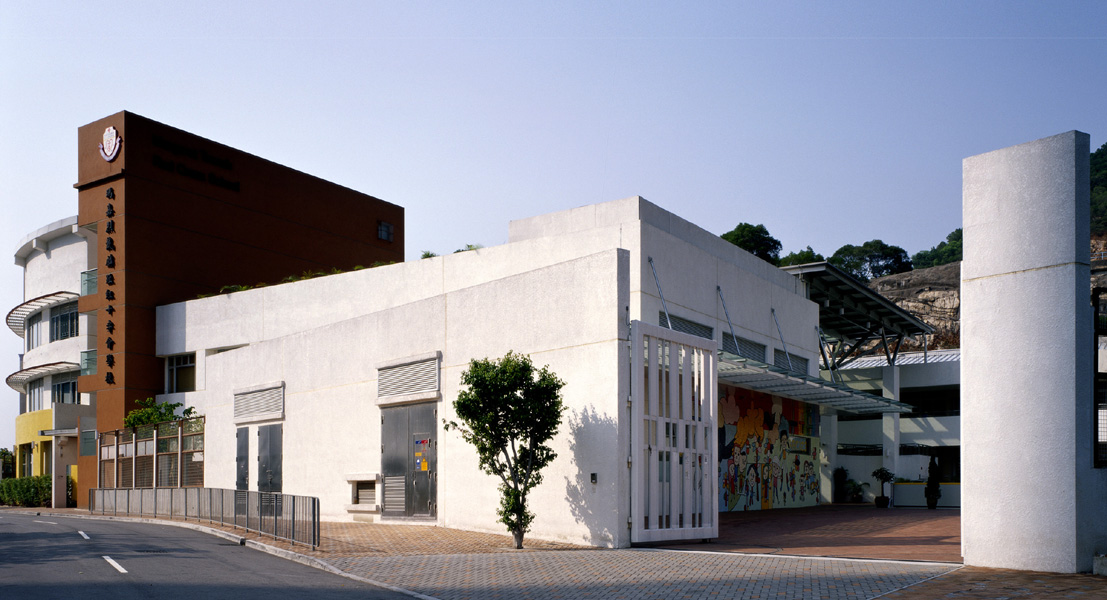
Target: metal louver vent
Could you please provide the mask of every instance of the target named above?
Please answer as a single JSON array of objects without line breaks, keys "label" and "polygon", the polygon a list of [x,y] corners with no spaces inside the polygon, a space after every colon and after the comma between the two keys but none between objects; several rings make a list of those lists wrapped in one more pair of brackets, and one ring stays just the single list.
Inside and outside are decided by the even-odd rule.
[{"label": "metal louver vent", "polygon": [[384,500],[383,512],[403,514],[406,510],[405,489],[405,476],[386,477],[384,479]]},{"label": "metal louver vent", "polygon": [[764,363],[767,349],[765,345],[740,337],[735,338],[728,333],[723,333],[723,351],[729,353]]},{"label": "metal louver vent", "polygon": [[[671,316],[671,325],[670,329],[680,332],[708,339],[714,339],[714,331],[712,327],[679,317],[675,316]],[[667,327],[669,322],[666,318],[666,315],[662,310],[659,314],[659,324],[663,327]]]},{"label": "metal louver vent", "polygon": [[439,379],[438,358],[431,359],[379,369],[378,392],[378,397],[386,397],[428,392],[436,392],[439,388]]},{"label": "metal louver vent", "polygon": [[276,387],[234,394],[234,420],[239,421],[246,419],[273,418],[279,418],[283,416],[284,400],[284,388],[283,385]]},{"label": "metal louver vent", "polygon": [[[785,369],[789,369],[794,372],[803,374],[807,374],[808,370],[808,360],[790,353],[786,354],[783,350],[777,349],[774,352],[774,366]],[[789,356],[791,361],[789,364]]]}]

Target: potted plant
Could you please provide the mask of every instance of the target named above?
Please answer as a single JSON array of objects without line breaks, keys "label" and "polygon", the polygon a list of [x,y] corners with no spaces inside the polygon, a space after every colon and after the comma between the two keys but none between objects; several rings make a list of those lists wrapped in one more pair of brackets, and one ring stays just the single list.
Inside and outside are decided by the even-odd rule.
[{"label": "potted plant", "polygon": [[884,467],[880,467],[872,472],[872,476],[881,483],[881,495],[875,498],[875,505],[879,508],[887,508],[890,503],[890,498],[884,494],[884,486],[889,483],[894,481],[895,477],[893,473]]},{"label": "potted plant", "polygon": [[928,509],[936,509],[938,500],[941,496],[939,469],[934,456],[931,456],[928,468],[928,477],[924,492]]}]

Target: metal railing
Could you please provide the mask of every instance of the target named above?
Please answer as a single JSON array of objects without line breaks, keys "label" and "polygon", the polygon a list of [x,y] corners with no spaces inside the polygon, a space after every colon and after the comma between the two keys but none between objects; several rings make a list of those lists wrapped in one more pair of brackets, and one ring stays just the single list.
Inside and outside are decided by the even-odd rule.
[{"label": "metal railing", "polygon": [[207,488],[96,489],[89,490],[89,511],[94,514],[126,515],[192,519],[227,525],[290,542],[294,545],[298,543],[316,549],[320,544],[319,522],[319,498],[276,493]]},{"label": "metal railing", "polygon": [[92,269],[81,273],[81,280],[80,287],[82,296],[87,296],[96,294],[98,290],[97,269]]}]

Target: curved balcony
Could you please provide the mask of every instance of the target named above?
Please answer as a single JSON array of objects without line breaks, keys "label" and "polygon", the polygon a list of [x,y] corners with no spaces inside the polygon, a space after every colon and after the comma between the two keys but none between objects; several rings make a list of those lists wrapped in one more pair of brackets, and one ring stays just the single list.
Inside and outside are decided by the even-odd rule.
[{"label": "curved balcony", "polygon": [[80,296],[76,293],[65,291],[58,291],[25,301],[11,310],[6,317],[6,322],[10,329],[20,337],[23,338],[25,334],[25,326],[26,318],[34,313],[46,308],[74,300]]}]

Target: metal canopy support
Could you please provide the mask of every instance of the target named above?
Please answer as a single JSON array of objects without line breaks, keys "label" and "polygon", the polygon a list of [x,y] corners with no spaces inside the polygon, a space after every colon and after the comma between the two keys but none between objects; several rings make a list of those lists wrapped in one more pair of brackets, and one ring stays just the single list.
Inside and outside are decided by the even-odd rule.
[{"label": "metal canopy support", "polygon": [[722,304],[727,321],[729,330],[736,348],[738,344],[738,341],[733,329],[732,323],[730,319],[725,300],[721,292],[721,286],[717,286],[717,293]]},{"label": "metal canopy support", "polygon": [[666,318],[666,327],[672,330],[672,323],[660,285],[659,280],[651,255],[651,257],[648,257],[648,262],[651,268],[655,282]]},{"label": "metal canopy support", "polygon": [[782,344],[788,364],[789,371],[794,371],[792,364],[791,355],[787,347],[786,343],[783,339],[781,327],[775,313],[775,308],[771,308],[771,313],[777,329],[779,338]]},{"label": "metal canopy support", "polygon": [[827,352],[826,347],[828,345],[820,328],[816,324],[815,329],[819,343],[820,352],[823,362],[830,374],[831,381],[833,381],[837,378],[840,383],[841,378],[834,363],[832,363]]}]

